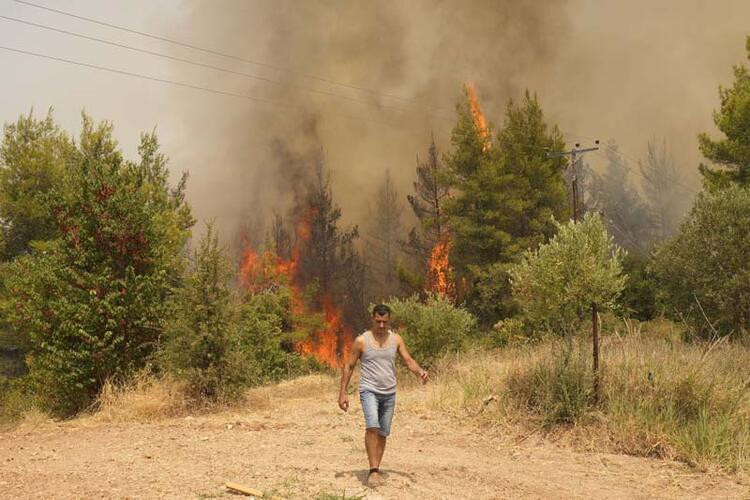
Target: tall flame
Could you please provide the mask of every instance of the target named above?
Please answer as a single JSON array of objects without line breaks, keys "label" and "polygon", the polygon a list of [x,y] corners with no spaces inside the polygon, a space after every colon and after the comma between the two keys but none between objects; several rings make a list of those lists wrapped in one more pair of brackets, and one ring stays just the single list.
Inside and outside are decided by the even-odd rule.
[{"label": "tall flame", "polygon": [[434,246],[428,263],[427,290],[435,293],[444,298],[453,298],[455,295],[455,285],[452,278],[453,271],[450,265],[449,260],[452,243],[447,233],[446,233],[437,240]]},{"label": "tall flame", "polygon": [[[287,260],[268,250],[260,255],[246,243],[240,270],[240,278],[243,287],[251,293],[256,293],[277,284],[289,284],[291,291],[292,311],[295,316],[299,316],[313,313],[302,298],[302,287],[299,282],[298,273],[302,246],[309,242],[311,235],[311,225],[315,215],[314,210],[310,209],[300,216],[295,226],[296,240],[291,252],[291,258]],[[297,343],[295,349],[301,354],[313,356],[320,362],[335,368],[339,368],[348,355],[353,336],[351,330],[343,323],[341,310],[336,307],[331,296],[326,293],[319,299],[323,309],[324,327],[306,340]]]},{"label": "tall flame", "polygon": [[470,111],[476,128],[479,135],[483,142],[483,152],[487,152],[490,148],[491,144],[490,139],[490,133],[484,115],[481,110],[474,85],[466,81],[465,85]]}]

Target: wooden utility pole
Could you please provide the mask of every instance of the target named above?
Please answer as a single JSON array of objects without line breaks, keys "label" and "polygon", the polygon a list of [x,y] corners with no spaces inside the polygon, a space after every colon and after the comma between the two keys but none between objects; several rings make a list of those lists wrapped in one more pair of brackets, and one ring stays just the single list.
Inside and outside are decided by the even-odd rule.
[{"label": "wooden utility pole", "polygon": [[[586,148],[581,148],[580,143],[576,143],[574,147],[569,151],[557,153],[548,153],[546,157],[551,158],[565,156],[569,156],[567,168],[571,169],[573,216],[574,223],[578,223],[580,214],[579,205],[579,195],[577,173],[577,163],[580,158],[585,152],[594,151],[599,149],[599,140],[595,140],[595,146]],[[597,404],[600,400],[599,353],[600,346],[599,339],[599,329],[597,304],[593,302],[591,308],[592,313],[593,371],[594,378],[593,385],[594,399]]]},{"label": "wooden utility pole", "polygon": [[599,140],[595,140],[596,146],[585,148],[581,148],[580,143],[576,143],[574,147],[569,151],[565,151],[557,153],[548,153],[546,158],[553,158],[565,156],[569,157],[568,163],[565,167],[571,169],[572,188],[573,220],[577,223],[580,215],[579,204],[579,195],[577,175],[577,161],[587,152],[599,150]]},{"label": "wooden utility pole", "polygon": [[599,404],[601,394],[599,372],[599,350],[600,346],[599,337],[599,328],[597,304],[594,302],[592,305],[592,322],[593,344],[593,366],[594,378],[593,382],[594,398],[595,402]]}]

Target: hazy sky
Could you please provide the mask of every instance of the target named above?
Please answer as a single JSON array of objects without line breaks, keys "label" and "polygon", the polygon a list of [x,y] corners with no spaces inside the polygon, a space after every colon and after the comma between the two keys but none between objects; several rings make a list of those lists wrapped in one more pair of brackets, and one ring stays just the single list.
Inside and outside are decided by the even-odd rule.
[{"label": "hazy sky", "polygon": [[[218,0],[106,1],[82,0],[32,0],[47,6],[288,68],[288,74],[207,55],[4,0],[0,0],[0,14],[284,81],[288,92],[274,91],[268,83],[202,69],[0,19],[0,45],[272,100],[281,105],[267,105],[17,54],[0,49],[0,121],[8,123],[32,107],[41,115],[52,105],[57,121],[77,134],[82,108],[96,118],[114,121],[116,136],[129,156],[134,154],[140,132],[155,127],[174,171],[190,170],[189,195],[198,218],[220,217],[220,226],[230,230],[271,191],[263,182],[263,163],[269,161],[268,141],[294,132],[298,117],[318,116],[320,130],[315,137],[326,151],[345,213],[363,215],[362,199],[371,193],[371,174],[390,168],[405,194],[414,172],[414,156],[425,152],[431,131],[445,151],[455,119],[450,116],[464,80],[474,81],[489,119],[498,125],[508,98],[518,98],[525,87],[536,91],[549,120],[560,125],[569,142],[615,139],[629,158],[643,158],[649,138],[667,139],[688,183],[694,183],[699,156],[695,138],[699,131],[714,132],[710,113],[718,106],[717,85],[732,83],[732,64],[746,64],[744,45],[750,30],[750,0],[593,1],[589,0],[537,2],[428,0],[375,2]],[[373,96],[302,77],[302,73],[419,99],[421,104],[448,116],[398,120],[385,106],[406,106],[403,101]],[[307,91],[311,89],[372,102],[372,106]],[[599,155],[586,158],[596,169],[603,161]],[[366,170],[352,168],[353,158],[361,158]],[[301,114],[284,106],[314,109]],[[374,125],[350,124],[360,119]]]}]

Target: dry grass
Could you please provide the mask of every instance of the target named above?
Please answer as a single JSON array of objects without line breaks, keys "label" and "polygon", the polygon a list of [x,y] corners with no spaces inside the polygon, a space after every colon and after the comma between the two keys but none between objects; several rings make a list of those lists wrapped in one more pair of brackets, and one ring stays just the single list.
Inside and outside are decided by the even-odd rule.
[{"label": "dry grass", "polygon": [[196,409],[195,403],[187,397],[183,385],[169,378],[158,378],[141,372],[126,384],[118,385],[106,382],[96,401],[95,409],[87,419],[92,422],[103,423],[146,422],[185,415]]},{"label": "dry grass", "polygon": [[54,420],[47,414],[35,408],[32,408],[25,411],[16,418],[5,420],[0,426],[0,432],[11,432],[15,434],[30,434],[35,431],[46,426],[54,423]]},{"label": "dry grass", "polygon": [[241,401],[230,404],[214,404],[208,405],[190,398],[184,384],[167,377],[158,378],[145,374],[139,374],[128,383],[123,385],[105,384],[91,412],[83,417],[86,422],[94,424],[107,423],[150,422],[165,419],[205,413],[213,413],[235,409],[240,406],[244,409],[263,410],[271,408],[273,398],[282,398],[286,399],[303,398],[330,392],[336,387],[336,382],[331,376],[319,374],[305,376],[273,385],[249,389]]},{"label": "dry grass", "polygon": [[684,343],[676,325],[661,321],[642,325],[621,323],[604,336],[602,347],[603,401],[595,406],[591,397],[590,340],[584,339],[572,348],[558,341],[548,341],[535,346],[513,347],[490,353],[484,352],[448,356],[440,362],[428,402],[436,409],[506,427],[519,426],[526,432],[541,430],[586,448],[622,452],[635,455],[678,459],[701,469],[717,468],[735,472],[750,472],[750,376],[747,371],[750,361],[750,349],[742,345],[725,343]]}]

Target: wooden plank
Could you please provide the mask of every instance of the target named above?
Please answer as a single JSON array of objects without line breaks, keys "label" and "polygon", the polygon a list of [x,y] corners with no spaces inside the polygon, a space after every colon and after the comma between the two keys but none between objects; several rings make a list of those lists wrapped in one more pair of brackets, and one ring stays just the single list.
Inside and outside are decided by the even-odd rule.
[{"label": "wooden plank", "polygon": [[263,497],[263,492],[259,490],[242,485],[237,483],[228,482],[225,483],[225,487],[231,490],[235,491],[249,495],[259,498]]}]

